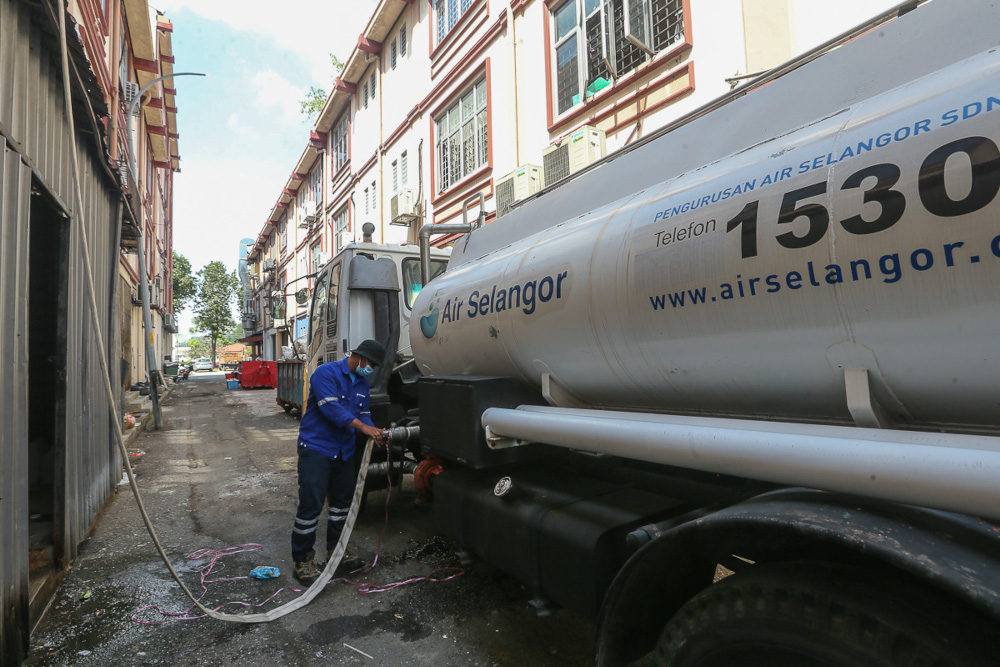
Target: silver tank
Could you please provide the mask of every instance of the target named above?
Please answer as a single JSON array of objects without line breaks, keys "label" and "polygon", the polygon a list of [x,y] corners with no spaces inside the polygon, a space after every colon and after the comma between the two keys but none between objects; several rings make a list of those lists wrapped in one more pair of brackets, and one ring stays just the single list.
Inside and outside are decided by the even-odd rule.
[{"label": "silver tank", "polygon": [[[845,396],[845,369],[867,369],[872,393],[896,426],[999,433],[1000,375],[1000,53],[990,50],[852,105],[785,134],[674,177],[461,262],[427,286],[413,306],[421,325],[410,328],[412,349],[423,373],[517,376],[538,386],[547,372],[566,404],[632,410],[842,423],[851,420]],[[670,151],[669,135],[657,140],[664,152]]]}]

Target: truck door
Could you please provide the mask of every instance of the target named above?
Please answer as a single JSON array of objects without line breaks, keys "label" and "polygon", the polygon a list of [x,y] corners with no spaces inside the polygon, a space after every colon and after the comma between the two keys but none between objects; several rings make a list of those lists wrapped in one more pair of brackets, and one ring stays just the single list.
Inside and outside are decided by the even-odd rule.
[{"label": "truck door", "polygon": [[343,263],[339,261],[332,265],[319,276],[314,291],[310,317],[308,361],[308,368],[310,372],[323,362],[338,360],[338,315],[341,268]]}]

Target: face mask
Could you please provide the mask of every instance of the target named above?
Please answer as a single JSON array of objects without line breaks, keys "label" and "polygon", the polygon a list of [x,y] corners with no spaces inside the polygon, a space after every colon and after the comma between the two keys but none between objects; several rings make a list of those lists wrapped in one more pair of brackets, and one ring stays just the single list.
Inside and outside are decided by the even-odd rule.
[{"label": "face mask", "polygon": [[359,365],[356,370],[355,373],[361,377],[366,377],[370,375],[374,372],[374,368],[371,365],[363,367]]}]

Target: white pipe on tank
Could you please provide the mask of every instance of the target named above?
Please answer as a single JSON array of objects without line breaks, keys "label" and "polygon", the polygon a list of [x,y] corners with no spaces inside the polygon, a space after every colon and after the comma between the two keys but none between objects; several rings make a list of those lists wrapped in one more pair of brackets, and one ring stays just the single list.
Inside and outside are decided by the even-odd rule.
[{"label": "white pipe on tank", "polygon": [[801,486],[1000,519],[1000,438],[980,436],[780,423],[522,406],[516,410],[491,408],[483,412],[482,423],[491,439],[504,438],[540,443],[793,486]]}]

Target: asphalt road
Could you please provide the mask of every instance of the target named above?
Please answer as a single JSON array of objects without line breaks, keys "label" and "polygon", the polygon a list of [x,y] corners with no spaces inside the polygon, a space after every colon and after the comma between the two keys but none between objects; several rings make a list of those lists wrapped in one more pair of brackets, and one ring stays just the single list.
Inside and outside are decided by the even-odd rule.
[{"label": "asphalt road", "polygon": [[[141,607],[154,604],[175,613],[191,606],[153,548],[126,483],[109,502],[32,637],[29,664],[38,665],[525,665],[576,666],[591,662],[593,626],[583,618],[565,609],[541,618],[528,606],[529,592],[517,582],[486,563],[476,562],[456,579],[441,583],[420,582],[377,594],[360,594],[350,585],[332,583],[307,607],[268,624],[249,625],[202,619],[141,626],[132,618],[153,623],[163,617]],[[226,557],[215,567],[212,578],[246,576],[255,565],[276,565],[283,576],[270,580],[243,579],[210,584],[203,601],[212,607],[230,601],[262,602],[283,586],[295,586],[288,543],[296,504],[295,444],[298,422],[275,405],[273,390],[227,391],[222,373],[195,373],[163,402],[164,430],[140,434],[134,447],[145,453],[136,463],[141,491],[166,551],[192,591],[201,592],[199,571],[209,560],[187,560],[187,555],[202,549],[218,550],[253,542],[263,546],[259,551]],[[454,545],[434,534],[430,512],[412,505],[415,495],[408,483],[391,500],[378,566],[363,579],[382,584],[423,575],[439,568],[459,565]],[[372,561],[384,523],[386,493],[372,492],[352,535],[352,551]],[[290,600],[296,593],[285,589],[262,610]],[[230,605],[225,611],[238,612],[244,608]]]}]

